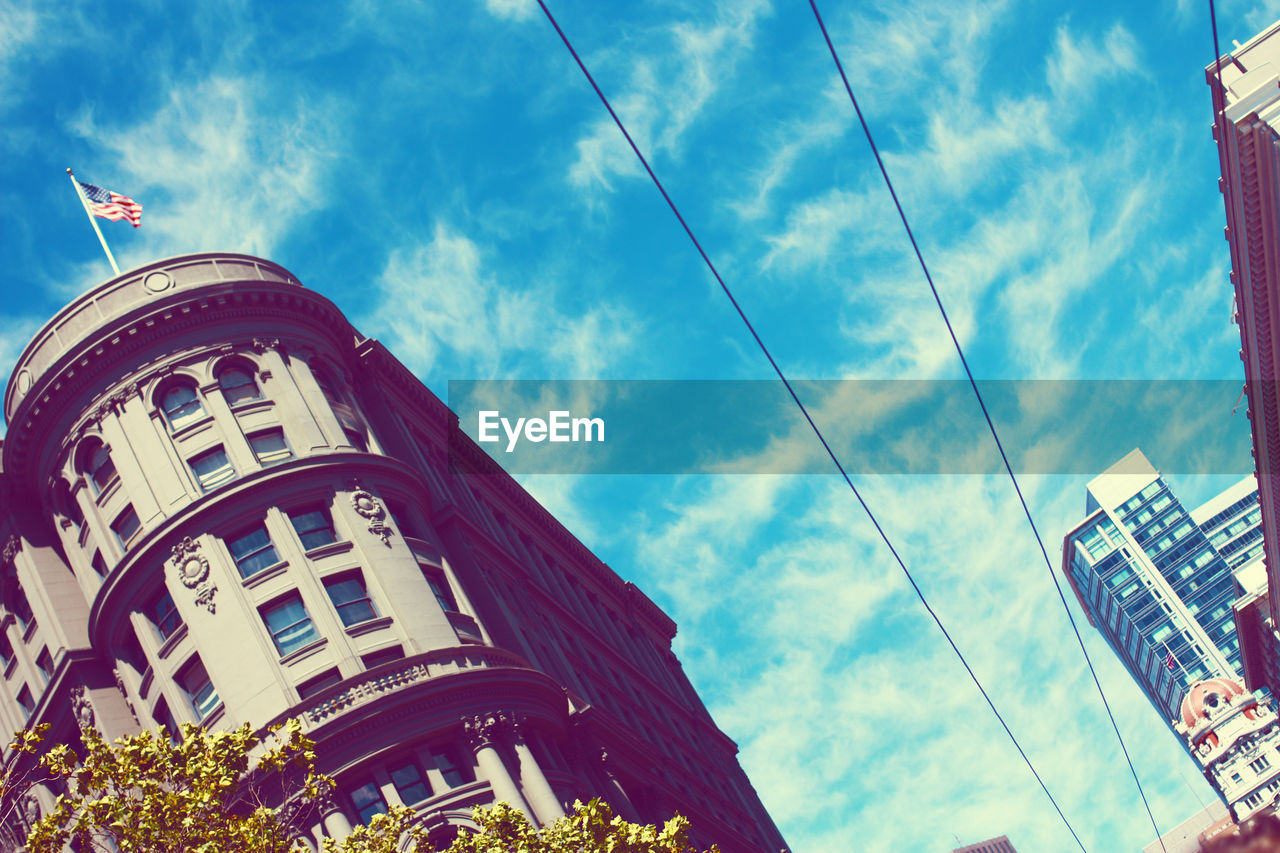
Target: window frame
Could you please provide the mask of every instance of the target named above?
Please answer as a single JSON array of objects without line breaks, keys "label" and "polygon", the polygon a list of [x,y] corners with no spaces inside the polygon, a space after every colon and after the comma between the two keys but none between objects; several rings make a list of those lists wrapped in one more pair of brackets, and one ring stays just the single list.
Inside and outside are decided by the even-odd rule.
[{"label": "window frame", "polygon": [[[301,649],[322,638],[299,591],[295,589],[259,607],[259,614],[281,658],[285,657]],[[270,615],[281,611],[292,603],[296,603],[301,608],[302,617],[277,629],[272,626]],[[285,648],[280,641],[281,636],[305,623],[309,629],[299,636],[298,641]]]},{"label": "window frame", "polygon": [[[246,439],[255,458],[259,465],[265,468],[281,464],[295,458],[295,456],[282,427],[268,427],[246,435]],[[278,437],[280,442],[280,448],[267,452],[266,459],[254,441],[268,437]],[[277,454],[274,458],[270,456],[271,452]]]},{"label": "window frame", "polygon": [[[185,624],[170,591],[164,586],[150,597],[144,607],[144,614],[148,619],[161,637],[162,642],[166,642],[178,632]],[[167,597],[169,605],[167,609],[162,611],[159,607]],[[173,625],[166,632],[166,625]]]},{"label": "window frame", "polygon": [[[351,628],[380,618],[380,613],[368,590],[368,586],[361,571],[357,569],[328,576],[322,579],[323,586],[344,628]],[[335,596],[335,588],[355,583],[361,594],[340,602]],[[362,603],[366,606],[369,614],[349,622],[345,610]]]},{"label": "window frame", "polygon": [[[264,522],[258,522],[255,526],[240,529],[237,533],[223,537],[223,543],[236,566],[242,580],[247,580],[280,563],[281,559],[268,530]],[[237,554],[235,544],[241,542],[260,532],[265,537],[266,543],[241,555]],[[246,573],[245,564],[258,557],[270,551],[272,559]]]},{"label": "window frame", "polygon": [[[132,504],[127,504],[111,522],[109,526],[116,538],[122,550],[128,550],[130,544],[142,529],[140,518]],[[131,516],[133,523],[133,528],[126,534],[121,530],[128,525],[121,524]]]},{"label": "window frame", "polygon": [[[208,414],[199,390],[193,382],[173,382],[164,387],[157,396],[157,407],[161,413],[170,432],[177,432],[203,419]],[[174,394],[183,391],[187,392],[192,396],[180,404],[170,407],[168,403],[170,397]]]},{"label": "window frame", "polygon": [[[379,814],[387,814],[389,810],[385,797],[375,779],[367,776],[362,778],[363,783],[351,789],[348,796],[361,823],[367,825],[373,817]],[[363,806],[357,798],[357,794],[369,788],[375,797],[367,801]]]},{"label": "window frame", "polygon": [[[175,680],[186,696],[198,722],[204,722],[222,703],[218,691],[199,655],[195,655],[179,670]],[[193,686],[192,681],[197,672],[203,675],[203,680]]]},{"label": "window frame", "polygon": [[[337,532],[334,526],[332,516],[327,507],[319,504],[302,506],[286,512],[290,520],[291,525],[301,544],[304,551],[310,551],[342,540],[337,536]],[[310,515],[320,515],[324,521],[326,525],[309,528],[304,531],[299,528],[299,520]],[[307,537],[321,530],[327,530],[331,538],[324,542],[316,544],[309,544]]]},{"label": "window frame", "polygon": [[[191,456],[186,461],[189,469],[202,493],[208,493],[237,478],[237,472],[224,444],[217,444]],[[202,461],[219,453],[222,455],[224,463],[203,476],[196,468],[197,461]],[[224,475],[218,472],[228,472]],[[218,474],[216,478],[212,474]]]},{"label": "window frame", "polygon": [[[222,368],[218,373],[217,380],[220,392],[228,406],[233,409],[238,406],[264,399],[261,387],[257,380],[256,371],[251,370],[238,363]],[[240,374],[248,381],[229,386],[226,380],[231,374]],[[241,389],[252,387],[254,396],[237,396]]]}]

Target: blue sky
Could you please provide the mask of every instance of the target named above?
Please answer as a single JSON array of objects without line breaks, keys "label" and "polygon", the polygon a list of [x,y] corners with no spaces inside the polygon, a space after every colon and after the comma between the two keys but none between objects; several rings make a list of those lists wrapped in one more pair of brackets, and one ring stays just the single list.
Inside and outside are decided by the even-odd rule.
[{"label": "blue sky", "polygon": [[[0,246],[8,272],[0,289],[0,359],[6,366],[52,312],[110,273],[62,169],[143,202],[143,228],[103,223],[122,267],[192,250],[225,249],[267,255],[337,302],[364,333],[380,338],[443,397],[450,379],[759,379],[770,370],[548,25],[529,1],[222,3],[104,5],[1,0],[0,14]],[[991,379],[1229,379],[1240,375],[1204,65],[1213,58],[1206,5],[1179,2],[1084,4],[974,0],[861,3],[826,1],[822,8],[976,373]],[[794,851],[927,851],[1006,833],[1022,851],[1068,851],[1075,846],[844,488],[830,476],[545,477],[525,477],[526,485],[623,576],[635,580],[678,620],[680,656]],[[614,3],[553,0],[553,9],[786,371],[799,378],[955,378],[960,369],[810,13],[801,0]],[[1132,851],[1151,841],[1151,829],[1008,481],[973,476],[859,476],[859,484],[1091,851]],[[1181,822],[1212,795],[1095,631],[1085,636],[1162,828]],[[1085,476],[1037,476],[1023,481],[1052,557],[1083,509]],[[1280,18],[1280,5],[1224,0],[1218,9],[1224,47]],[[1221,476],[1173,479],[1188,503],[1227,485]],[[1242,415],[1200,411],[1230,436],[1248,428]],[[796,422],[783,422],[772,453],[805,439]],[[846,409],[817,400],[818,418],[854,417]],[[1062,447],[1089,440],[1064,422]]]}]

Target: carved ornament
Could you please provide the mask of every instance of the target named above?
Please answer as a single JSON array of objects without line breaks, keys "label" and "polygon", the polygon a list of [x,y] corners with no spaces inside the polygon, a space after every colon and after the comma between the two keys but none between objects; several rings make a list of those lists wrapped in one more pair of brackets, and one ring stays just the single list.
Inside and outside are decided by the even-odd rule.
[{"label": "carved ornament", "polygon": [[7,566],[12,564],[19,550],[21,550],[21,541],[18,536],[13,533],[6,537],[2,546],[0,546],[0,564]]},{"label": "carved ornament", "polygon": [[254,337],[251,345],[254,351],[261,354],[270,349],[275,350],[280,349],[281,345],[279,338],[264,338]]},{"label": "carved ornament", "polygon": [[173,547],[171,561],[178,577],[186,587],[196,592],[195,603],[207,608],[211,614],[215,612],[214,596],[217,588],[210,578],[208,559],[200,551],[200,546],[189,537],[185,537]]},{"label": "carved ornament", "polygon": [[76,685],[70,689],[71,707],[81,729],[93,727],[95,723],[95,714],[86,689],[83,685]]},{"label": "carved ornament", "polygon": [[471,749],[477,751],[483,748],[495,746],[510,736],[512,729],[512,719],[506,712],[497,711],[463,718],[464,735]]},{"label": "carved ornament", "polygon": [[117,688],[125,702],[133,719],[136,724],[140,723],[137,713],[124,682],[120,669],[116,668],[113,671]]},{"label": "carved ornament", "polygon": [[353,478],[349,483],[349,488],[353,489],[350,496],[353,507],[357,513],[367,521],[369,532],[380,537],[384,545],[390,547],[390,538],[392,530],[386,522],[386,512],[383,506],[373,494],[362,487],[359,480]]}]

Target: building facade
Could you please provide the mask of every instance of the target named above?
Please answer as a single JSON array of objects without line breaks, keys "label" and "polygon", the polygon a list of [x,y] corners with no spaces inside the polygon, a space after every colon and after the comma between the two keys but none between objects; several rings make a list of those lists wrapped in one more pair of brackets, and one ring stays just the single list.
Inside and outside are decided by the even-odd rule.
[{"label": "building facade", "polygon": [[1205,76],[1211,90],[1214,120],[1213,135],[1217,144],[1226,217],[1225,234],[1230,250],[1235,322],[1239,325],[1250,426],[1259,492],[1264,547],[1268,578],[1267,586],[1239,610],[1239,634],[1246,651],[1245,679],[1249,689],[1266,688],[1280,696],[1280,640],[1275,621],[1280,609],[1280,391],[1280,207],[1280,33],[1280,21],[1208,66]]},{"label": "building facade", "polygon": [[[439,842],[468,826],[471,807],[501,799],[540,825],[559,817],[574,799],[601,795],[628,819],[655,823],[677,811],[690,817],[698,844],[718,843],[727,853],[777,852],[785,844],[737,762],[735,744],[715,726],[670,649],[676,625],[635,586],[614,574],[460,431],[455,416],[381,345],[360,335],[331,302],[270,261],[220,252],[171,258],[125,273],[80,296],[50,320],[21,354],[3,400],[8,427],[0,470],[1,724],[9,729],[49,722],[53,738],[74,743],[81,725],[94,725],[109,736],[185,722],[220,728],[298,718],[318,745],[319,769],[337,778],[338,793],[320,808],[290,811],[298,835],[313,847],[396,803],[411,806]],[[41,789],[19,812],[28,820],[49,807],[56,792]]]},{"label": "building facade", "polygon": [[1017,853],[1006,835],[957,848],[951,853]]},{"label": "building facade", "polygon": [[1209,677],[1237,678],[1242,664],[1233,611],[1243,583],[1261,563],[1254,532],[1260,523],[1256,489],[1250,477],[1203,505],[1189,512],[1140,450],[1135,450],[1087,485],[1086,517],[1064,539],[1062,568],[1089,619],[1105,638],[1161,715],[1170,725],[1178,716],[1185,690],[1193,683]]},{"label": "building facade", "polygon": [[1176,729],[1183,738],[1206,777],[1221,794],[1236,824],[1263,812],[1273,810],[1280,790],[1280,725],[1268,698],[1260,700],[1235,679],[1211,678],[1191,684],[1181,704]]}]

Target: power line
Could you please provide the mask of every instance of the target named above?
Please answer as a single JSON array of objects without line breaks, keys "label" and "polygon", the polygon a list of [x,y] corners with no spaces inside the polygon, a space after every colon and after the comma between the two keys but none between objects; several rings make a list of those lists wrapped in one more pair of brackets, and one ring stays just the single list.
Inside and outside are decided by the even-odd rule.
[{"label": "power line", "polygon": [[775,372],[783,383],[792,399],[893,556],[918,598],[947,641],[1082,851],[1087,852],[1082,842],[992,700],[916,582],[893,544],[785,375],[651,167],[543,0],[538,0],[539,5],[668,205]]},{"label": "power line", "polygon": [[865,118],[854,94],[845,71],[816,4],[816,0],[809,0],[810,5],[860,123],[919,263],[989,429],[1031,529],[1043,556],[1045,564],[1069,621],[1132,775],[1147,813],[1163,850],[1164,843],[1132,760],[1130,756],[1081,635],[1033,517],[992,419],[939,294]]}]

